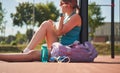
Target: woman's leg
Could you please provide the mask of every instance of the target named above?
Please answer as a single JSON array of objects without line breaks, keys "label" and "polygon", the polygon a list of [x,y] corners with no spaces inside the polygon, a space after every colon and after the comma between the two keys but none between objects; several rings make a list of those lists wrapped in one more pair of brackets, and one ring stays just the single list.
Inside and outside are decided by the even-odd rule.
[{"label": "woman's leg", "polygon": [[[48,27],[46,31],[47,31],[46,34],[46,39],[47,45],[50,51],[51,48],[51,46],[54,42],[58,42],[58,37],[54,30],[53,23],[54,22],[48,21],[48,23],[50,27]],[[50,30],[50,28],[51,28],[51,29]]]},{"label": "woman's leg", "polygon": [[7,61],[15,61],[15,62],[19,61],[17,62],[21,61],[19,62],[24,61],[35,61],[40,60],[40,52],[38,51],[33,51],[32,48],[33,50],[36,46],[37,45],[38,45],[45,37],[47,42],[48,48],[51,48],[52,43],[58,41],[57,35],[55,33],[53,29],[54,29],[52,25],[53,25],[50,21],[46,21],[44,22],[43,22],[32,38],[30,42],[26,48],[31,49],[29,50],[32,50],[27,53],[12,54],[0,54],[0,60]]},{"label": "woman's leg", "polygon": [[32,51],[27,52],[29,53],[24,53],[10,54],[0,54],[0,60],[2,61],[15,62],[25,62],[36,61],[40,61],[40,56],[41,58],[40,54],[41,56],[40,51],[30,50]]},{"label": "woman's leg", "polygon": [[52,23],[48,21],[46,21],[41,24],[41,25],[32,38],[30,42],[26,48],[30,49],[31,50],[35,48],[37,44],[38,45],[44,38],[45,40],[45,36],[46,37],[48,48],[50,48],[52,43],[57,41],[57,36],[53,30],[55,28],[52,27]]}]

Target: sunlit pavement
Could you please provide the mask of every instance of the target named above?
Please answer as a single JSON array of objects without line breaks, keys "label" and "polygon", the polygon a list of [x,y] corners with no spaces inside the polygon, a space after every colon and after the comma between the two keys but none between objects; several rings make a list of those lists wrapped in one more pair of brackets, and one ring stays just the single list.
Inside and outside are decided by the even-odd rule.
[{"label": "sunlit pavement", "polygon": [[94,62],[90,63],[80,63],[82,62],[76,63],[50,63],[34,62],[6,62],[0,61],[0,73],[120,73],[120,56],[117,56],[113,59],[112,60],[110,56],[98,56],[95,60]]}]

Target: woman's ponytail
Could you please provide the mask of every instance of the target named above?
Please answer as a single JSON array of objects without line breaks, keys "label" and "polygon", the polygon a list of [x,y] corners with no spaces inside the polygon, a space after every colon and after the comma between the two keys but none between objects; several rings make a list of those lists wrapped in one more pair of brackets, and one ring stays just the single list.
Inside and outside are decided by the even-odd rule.
[{"label": "woman's ponytail", "polygon": [[79,9],[80,9],[78,5],[77,5],[73,7],[76,11],[76,13],[80,14],[79,13]]},{"label": "woman's ponytail", "polygon": [[79,14],[79,9],[80,9],[77,3],[77,0],[71,0],[71,2],[73,6],[73,8],[77,11],[75,12]]}]

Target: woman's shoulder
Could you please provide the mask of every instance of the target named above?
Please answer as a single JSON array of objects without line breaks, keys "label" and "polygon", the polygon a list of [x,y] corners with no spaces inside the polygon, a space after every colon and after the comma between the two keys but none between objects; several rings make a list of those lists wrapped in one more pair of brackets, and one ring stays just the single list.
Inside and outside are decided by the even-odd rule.
[{"label": "woman's shoulder", "polygon": [[80,26],[81,24],[81,16],[80,15],[76,13],[77,14],[74,14],[72,18],[77,22],[78,22]]},{"label": "woman's shoulder", "polygon": [[80,18],[82,17],[77,13],[75,14],[73,15]]},{"label": "woman's shoulder", "polygon": [[73,15],[72,18],[79,19],[81,19],[81,16],[80,15],[76,13],[76,14]]}]

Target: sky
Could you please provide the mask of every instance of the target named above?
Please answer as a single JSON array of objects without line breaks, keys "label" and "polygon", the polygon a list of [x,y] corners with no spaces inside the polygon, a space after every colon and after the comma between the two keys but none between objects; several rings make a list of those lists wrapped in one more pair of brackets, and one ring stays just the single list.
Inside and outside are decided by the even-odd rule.
[{"label": "sky", "polygon": [[[26,27],[22,27],[22,28],[15,26],[13,28],[12,23],[13,25],[12,20],[10,16],[11,13],[15,13],[16,11],[15,7],[18,6],[19,3],[26,2],[30,2],[34,3],[32,2],[37,3],[44,3],[53,1],[56,7],[58,7],[59,10],[59,0],[0,0],[1,3],[2,1],[2,4],[3,10],[4,8],[6,13],[4,19],[5,20],[7,21],[6,24],[5,36],[11,35],[15,35],[17,32],[18,31],[22,32],[20,33],[25,33],[26,31]],[[111,14],[110,10],[111,12],[111,7],[107,6],[102,7],[104,6],[101,7],[102,16],[105,17],[106,17],[105,20],[105,22],[110,22],[111,20]],[[114,18],[115,22],[120,22],[120,11],[119,8],[120,10],[119,6],[120,7],[119,3],[120,1],[119,0],[115,0],[115,20]],[[95,2],[100,5],[106,5],[104,4],[110,5],[111,4],[111,0],[89,0],[89,3],[94,2]],[[35,30],[37,29],[36,27]]]}]

